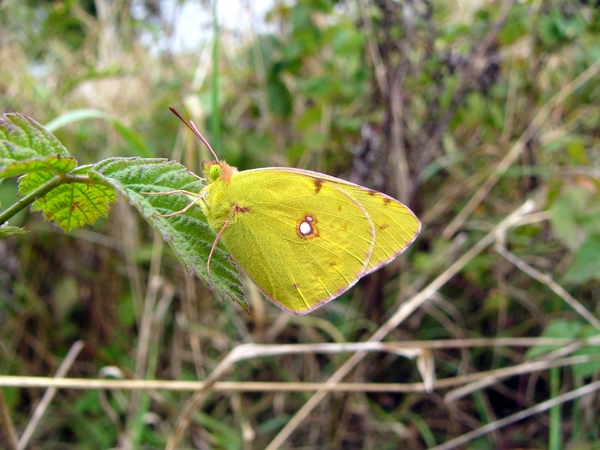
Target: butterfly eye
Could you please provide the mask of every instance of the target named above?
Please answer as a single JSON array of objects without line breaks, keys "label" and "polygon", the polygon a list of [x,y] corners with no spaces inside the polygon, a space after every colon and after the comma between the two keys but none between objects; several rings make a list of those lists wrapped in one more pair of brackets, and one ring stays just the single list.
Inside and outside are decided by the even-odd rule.
[{"label": "butterfly eye", "polygon": [[213,164],[209,169],[209,178],[213,181],[217,180],[220,176],[222,171],[221,166],[218,164]]}]

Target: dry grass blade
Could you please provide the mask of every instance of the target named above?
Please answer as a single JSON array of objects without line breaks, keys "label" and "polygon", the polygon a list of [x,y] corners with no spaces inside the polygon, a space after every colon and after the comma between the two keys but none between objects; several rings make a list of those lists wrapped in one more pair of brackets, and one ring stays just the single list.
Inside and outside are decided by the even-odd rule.
[{"label": "dry grass blade", "polygon": [[446,403],[452,403],[467,395],[484,388],[497,383],[510,376],[546,370],[556,367],[566,367],[578,364],[585,364],[600,361],[599,357],[591,355],[581,355],[567,358],[552,360],[546,360],[531,362],[527,362],[516,366],[497,369],[490,371],[477,373],[478,379],[470,384],[449,392],[444,398]]},{"label": "dry grass blade", "polygon": [[[487,339],[468,339],[451,341],[405,342],[390,342],[386,343],[370,342],[339,344],[263,345],[255,344],[246,344],[238,346],[227,356],[213,373],[213,381],[191,382],[160,380],[136,380],[88,379],[33,377],[0,376],[0,386],[37,387],[49,387],[46,396],[60,388],[83,389],[124,389],[136,391],[150,391],[161,389],[176,391],[196,391],[195,398],[197,403],[189,402],[199,408],[209,391],[228,392],[292,392],[296,391],[357,392],[422,392],[474,382],[476,384],[463,387],[446,396],[446,401],[454,401],[459,397],[510,376],[558,367],[571,366],[590,362],[599,359],[589,355],[580,356],[551,361],[530,362],[509,368],[476,373],[439,380],[429,385],[425,383],[335,383],[329,381],[325,383],[292,383],[220,382],[216,380],[217,376],[222,376],[238,361],[268,356],[291,354],[381,351],[389,352],[411,358],[420,355],[423,349],[486,346],[579,345],[573,349],[586,345],[594,345],[600,340],[599,336],[594,338],[579,340],[547,338]],[[80,341],[74,346],[57,374],[65,372],[83,346]],[[44,400],[40,405],[27,429],[32,431],[50,400]],[[183,414],[178,425],[185,430]],[[167,448],[176,448],[176,443],[172,441]],[[198,396],[198,390],[204,394]]]},{"label": "dry grass blade", "polygon": [[[55,395],[57,389],[54,387],[49,387],[48,389],[37,406],[31,419],[21,437],[19,440],[17,448],[21,450],[25,449],[27,446],[45,412]],[[68,353],[56,372],[55,377],[60,378],[64,377],[68,372],[79,354],[84,347],[83,341],[76,341],[71,347]]]},{"label": "dry grass blade", "polygon": [[443,135],[447,130],[447,126],[467,92],[469,84],[473,82],[477,69],[486,54],[497,39],[497,35],[505,21],[513,5],[514,0],[508,0],[503,2],[497,17],[487,33],[476,47],[472,55],[469,59],[468,64],[462,72],[455,89],[449,106],[442,117],[436,125],[435,129],[427,142],[419,160],[419,165],[414,175],[416,179],[425,166],[430,160],[434,150],[438,146]]},{"label": "dry grass blade", "polygon": [[558,396],[552,399],[540,403],[532,407],[491,423],[471,432],[465,434],[443,444],[432,448],[431,450],[449,450],[457,447],[486,434],[507,426],[511,424],[547,410],[555,406],[593,393],[600,389],[600,380],[567,393]]},{"label": "dry grass blade", "polygon": [[467,218],[475,209],[488,195],[493,186],[498,182],[501,176],[515,161],[521,153],[527,143],[535,134],[543,123],[547,120],[554,108],[560,104],[578,88],[589,80],[600,71],[600,60],[597,61],[580,74],[580,75],[565,86],[544,105],[521,136],[502,160],[498,163],[496,167],[488,178],[459,213],[454,218],[442,233],[443,238],[449,239],[462,225]]},{"label": "dry grass blade", "polygon": [[[82,378],[0,376],[0,387],[82,389],[84,390],[106,389],[106,390],[124,389],[133,391],[169,390],[169,391],[197,391],[207,388],[207,381],[140,380],[140,379],[82,379]],[[338,383],[338,384],[324,384],[319,382],[215,382],[212,389],[217,392],[290,392],[290,391],[312,391],[323,389],[331,392],[427,392],[425,383]],[[432,387],[436,389],[458,386],[466,383],[479,383],[485,386],[496,383],[500,378],[549,369],[597,361],[599,358],[589,354],[555,360],[529,362],[508,368],[483,371],[434,381]],[[572,351],[587,345],[598,345],[600,343],[600,336],[590,339],[570,340],[570,339],[527,339],[528,343],[516,338],[512,343],[503,339],[493,343],[479,342],[456,342],[457,341],[445,342],[445,348],[451,348],[453,342],[456,342],[456,349],[462,346],[510,346],[558,345],[578,343],[576,347],[572,347]],[[453,401],[473,390],[467,385],[450,393],[446,397],[447,402]],[[277,351],[255,355],[256,357],[289,354]],[[118,368],[107,368],[111,376],[118,376]],[[423,342],[423,348],[427,348],[427,342]],[[392,346],[389,351],[397,353]],[[301,350],[293,353],[308,353]],[[154,399],[163,403],[159,397]],[[364,343],[357,343],[357,347]]]},{"label": "dry grass blade", "polygon": [[565,290],[562,286],[555,282],[549,274],[543,274],[509,251],[503,246],[498,245],[495,250],[502,256],[521,270],[536,280],[546,285],[566,302],[572,308],[598,330],[600,331],[600,321],[578,301]]},{"label": "dry grass blade", "polygon": [[367,42],[368,49],[374,66],[374,71],[380,92],[385,96],[389,94],[389,86],[386,75],[386,68],[382,61],[381,55],[377,45],[374,28],[370,12],[368,11],[370,4],[364,0],[360,0],[358,4],[361,16],[364,21],[367,34],[368,37]]},{"label": "dry grass blade", "polygon": [[[359,351],[363,353],[369,351],[392,351],[397,354],[412,357],[416,356],[421,351],[417,350],[412,352],[407,349],[399,349],[374,342],[364,343],[336,344],[279,345],[244,344],[235,348],[222,360],[205,381],[201,387],[188,402],[178,419],[172,434],[167,443],[166,450],[173,450],[177,447],[185,431],[189,426],[194,413],[200,408],[215,383],[231,370],[235,362],[256,357],[279,355],[291,353],[305,353],[309,352],[336,353],[343,351]],[[328,382],[326,386],[333,385]]]}]

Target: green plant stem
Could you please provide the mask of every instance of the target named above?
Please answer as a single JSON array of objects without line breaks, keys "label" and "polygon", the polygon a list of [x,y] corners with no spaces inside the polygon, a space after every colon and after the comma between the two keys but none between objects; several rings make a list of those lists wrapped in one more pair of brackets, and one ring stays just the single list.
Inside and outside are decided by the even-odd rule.
[{"label": "green plant stem", "polygon": [[[558,403],[550,409],[550,429],[549,444],[548,448],[551,450],[559,450],[561,447],[561,438],[562,434],[561,432],[562,426],[561,419],[562,405]],[[550,371],[550,381],[551,399],[560,395],[560,373],[558,368],[552,368]]]},{"label": "green plant stem", "polygon": [[18,201],[0,214],[0,227],[11,218],[32,204],[39,198],[41,198],[48,194],[50,191],[63,184],[75,183],[94,184],[100,184],[112,187],[111,185],[100,180],[96,180],[92,179],[87,176],[62,174],[58,174],[48,181]]}]

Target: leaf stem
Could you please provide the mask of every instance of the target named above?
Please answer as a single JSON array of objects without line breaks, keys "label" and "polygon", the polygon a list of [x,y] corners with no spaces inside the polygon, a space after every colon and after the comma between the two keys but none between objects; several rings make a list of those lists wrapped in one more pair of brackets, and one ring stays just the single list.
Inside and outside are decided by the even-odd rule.
[{"label": "leaf stem", "polygon": [[93,179],[87,176],[63,174],[57,174],[57,175],[31,192],[4,211],[0,213],[0,227],[11,218],[24,209],[29,206],[39,198],[41,198],[57,187],[63,184],[73,183],[100,184],[112,187],[111,185],[101,180]]}]

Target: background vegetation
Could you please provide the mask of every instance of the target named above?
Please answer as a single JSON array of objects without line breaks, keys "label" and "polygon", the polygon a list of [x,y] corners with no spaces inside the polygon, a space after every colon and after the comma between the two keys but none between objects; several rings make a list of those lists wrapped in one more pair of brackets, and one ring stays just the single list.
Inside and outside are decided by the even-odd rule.
[{"label": "background vegetation", "polygon": [[[29,115],[44,124],[66,113],[68,124],[54,132],[81,165],[110,156],[159,156],[173,158],[198,173],[206,151],[166,108],[171,103],[198,124],[221,157],[241,169],[269,166],[292,166],[320,171],[387,192],[409,205],[424,222],[421,236],[398,262],[370,276],[342,297],[306,317],[294,317],[279,311],[247,284],[251,315],[232,302],[222,302],[196,279],[188,276],[172,252],[126,202],[114,203],[107,219],[65,235],[38,213],[24,213],[10,222],[32,232],[0,240],[0,375],[54,376],[75,341],[86,342],[67,372],[69,377],[113,377],[203,381],[231,350],[242,344],[335,343],[368,341],[390,316],[397,322],[384,341],[434,341],[439,348],[422,351],[419,363],[435,363],[438,381],[428,393],[414,361],[391,353],[370,352],[348,372],[344,382],[394,383],[395,388],[373,393],[368,387],[325,395],[307,415],[296,415],[312,395],[308,386],[284,392],[275,387],[251,391],[244,381],[323,383],[351,357],[347,353],[268,356],[237,362],[224,379],[240,383],[210,392],[182,437],[181,448],[341,448],[431,448],[515,413],[532,412],[468,443],[469,448],[593,448],[599,435],[597,390],[598,346],[552,345],[540,338],[591,338],[597,337],[600,266],[600,8],[597,1],[555,0],[493,1],[277,1],[267,15],[267,26],[258,26],[252,3],[227,15],[248,15],[250,27],[220,30],[217,41],[218,65],[214,71],[210,15],[199,15],[196,23],[208,36],[197,47],[174,50],[169,8],[180,7],[158,2],[68,0],[43,2],[6,0],[0,3],[0,108]],[[191,393],[168,390],[150,392],[60,389],[34,429],[27,448],[164,448]],[[20,386],[0,388],[0,447],[9,448],[33,416],[45,390]],[[3,209],[16,201],[16,179],[0,183],[0,199]],[[460,397],[448,380],[463,385],[482,374],[492,379]],[[420,307],[404,320],[398,310],[416,297]],[[106,118],[77,120],[78,110],[93,108]],[[560,395],[591,388],[561,406]]]}]

